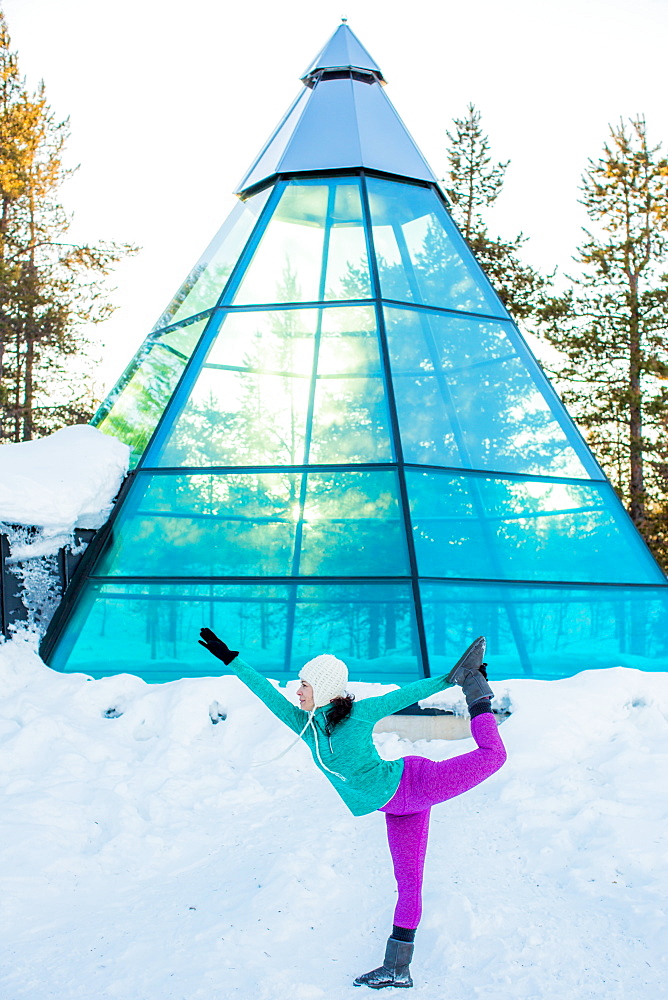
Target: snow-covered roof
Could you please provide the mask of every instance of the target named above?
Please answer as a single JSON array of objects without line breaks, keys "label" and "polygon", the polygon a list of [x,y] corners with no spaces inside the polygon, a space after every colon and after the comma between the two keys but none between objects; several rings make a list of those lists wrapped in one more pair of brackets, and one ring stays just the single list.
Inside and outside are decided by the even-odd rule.
[{"label": "snow-covered roof", "polygon": [[20,525],[41,528],[48,543],[44,551],[55,551],[68,540],[75,526],[97,528],[106,521],[114,498],[128,469],[129,451],[128,446],[88,425],[77,425],[64,428],[42,439],[0,446],[0,522],[10,525]]}]

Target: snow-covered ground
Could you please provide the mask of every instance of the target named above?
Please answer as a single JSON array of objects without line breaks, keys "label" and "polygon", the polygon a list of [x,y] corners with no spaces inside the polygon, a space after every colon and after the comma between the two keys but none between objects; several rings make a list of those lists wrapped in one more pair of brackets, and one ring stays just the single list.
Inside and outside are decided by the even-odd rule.
[{"label": "snow-covered ground", "polygon": [[[333,1000],[370,994],[352,987],[352,978],[380,963],[394,905],[394,887],[381,814],[353,819],[301,744],[280,760],[256,767],[285,748],[291,736],[235,677],[204,678],[151,686],[128,674],[102,680],[54,673],[40,662],[27,634],[0,645],[1,924],[0,997],[4,1000]],[[415,1000],[654,1000],[668,995],[668,867],[666,777],[668,770],[668,676],[612,667],[558,681],[508,680],[496,685],[499,696],[509,695],[513,713],[500,729],[510,755],[505,767],[480,787],[433,810],[423,922],[418,933],[413,967]],[[385,733],[377,741],[388,758],[416,753],[439,759],[471,749],[472,740],[410,743]],[[359,697],[384,690],[378,685],[351,685]]]}]

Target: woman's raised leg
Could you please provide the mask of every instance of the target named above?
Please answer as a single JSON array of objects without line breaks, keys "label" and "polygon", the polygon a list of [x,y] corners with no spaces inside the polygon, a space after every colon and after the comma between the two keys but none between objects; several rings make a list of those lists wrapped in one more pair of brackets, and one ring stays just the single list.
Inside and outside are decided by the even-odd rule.
[{"label": "woman's raised leg", "polygon": [[477,744],[477,749],[450,759],[436,762],[420,757],[407,757],[404,761],[404,771],[396,794],[380,811],[400,816],[422,812],[434,805],[459,795],[480,783],[498,770],[506,760],[506,752],[500,737],[494,715],[489,711],[475,716],[471,721],[471,732]]}]

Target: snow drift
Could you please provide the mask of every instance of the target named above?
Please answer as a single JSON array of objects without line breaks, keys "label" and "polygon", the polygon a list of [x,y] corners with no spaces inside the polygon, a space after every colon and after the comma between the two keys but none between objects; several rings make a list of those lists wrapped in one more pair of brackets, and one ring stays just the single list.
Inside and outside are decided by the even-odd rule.
[{"label": "snow drift", "polygon": [[[283,749],[291,735],[233,676],[211,677],[151,686],[130,674],[96,680],[55,673],[43,665],[24,636],[0,646],[0,779],[4,807],[0,816],[2,931],[0,994],[4,1000],[326,1000],[360,997],[351,979],[378,964],[391,923],[395,892],[381,814],[354,819],[300,744],[280,761],[254,768]],[[667,873],[665,776],[668,763],[668,675],[612,667],[559,681],[511,680],[492,686],[513,708],[501,731],[510,755],[505,767],[477,789],[434,809],[426,875],[425,916],[418,932],[413,967],[416,1000],[512,1000],[638,1000],[665,995]],[[376,737],[382,755],[394,757],[416,753],[439,759],[473,748],[472,740],[409,743],[390,733]],[[384,691],[384,685],[351,685],[360,697]]]}]

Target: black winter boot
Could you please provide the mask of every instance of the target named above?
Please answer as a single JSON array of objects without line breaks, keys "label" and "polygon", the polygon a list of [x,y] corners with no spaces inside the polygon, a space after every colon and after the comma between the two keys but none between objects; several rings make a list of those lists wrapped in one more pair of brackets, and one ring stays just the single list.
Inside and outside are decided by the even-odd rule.
[{"label": "black winter boot", "polygon": [[373,989],[380,989],[388,987],[408,988],[413,986],[409,965],[412,958],[414,947],[413,943],[400,940],[390,937],[387,942],[384,962],[382,966],[358,977],[354,981],[355,986],[365,985]]}]

